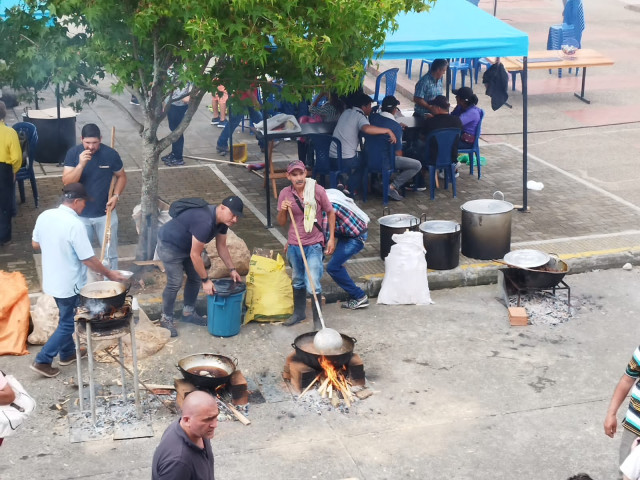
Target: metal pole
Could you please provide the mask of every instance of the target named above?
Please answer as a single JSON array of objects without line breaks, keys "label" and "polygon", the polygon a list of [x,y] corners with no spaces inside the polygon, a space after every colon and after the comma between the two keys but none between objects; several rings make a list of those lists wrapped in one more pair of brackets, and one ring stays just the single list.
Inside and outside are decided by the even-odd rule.
[{"label": "metal pole", "polygon": [[137,354],[137,350],[135,338],[135,323],[134,319],[135,313],[130,316],[130,334],[131,338],[132,360],[133,377],[134,387],[134,396],[137,414],[137,418],[141,418],[141,410],[140,399],[139,386],[138,375]]},{"label": "metal pole", "polygon": [[497,4],[497,0],[494,0],[494,8],[493,13],[494,17],[496,16]]},{"label": "metal pole", "polygon": [[119,354],[120,362],[120,368],[122,388],[123,403],[126,402],[126,381],[124,367],[124,355],[122,337],[121,335],[118,339]]},{"label": "metal pole", "polygon": [[263,138],[264,142],[265,164],[266,195],[266,210],[267,228],[272,228],[270,206],[271,202],[270,191],[270,167],[269,142],[267,130],[267,112],[265,106],[265,101],[263,96],[262,114],[263,116]]},{"label": "metal pole", "polygon": [[523,71],[521,76],[523,93],[523,202],[522,211],[526,212],[528,207],[527,202],[527,187],[528,143],[528,120],[527,122],[528,114],[528,56],[523,56]]},{"label": "metal pole", "polygon": [[93,355],[91,335],[91,322],[87,320],[86,325],[87,344],[88,354],[89,385],[90,392],[89,392],[91,412],[92,423],[95,427],[96,422],[95,391],[94,385],[93,370]]},{"label": "metal pole", "polygon": [[233,130],[231,129],[232,112],[231,102],[229,102],[229,112],[227,121],[230,129],[229,138],[229,160],[232,164],[234,162],[233,155]]},{"label": "metal pole", "polygon": [[79,407],[81,413],[84,409],[83,388],[82,373],[81,362],[81,358],[79,337],[78,328],[78,322],[77,319],[74,323],[76,342],[76,352],[77,374],[77,379],[79,395]]}]

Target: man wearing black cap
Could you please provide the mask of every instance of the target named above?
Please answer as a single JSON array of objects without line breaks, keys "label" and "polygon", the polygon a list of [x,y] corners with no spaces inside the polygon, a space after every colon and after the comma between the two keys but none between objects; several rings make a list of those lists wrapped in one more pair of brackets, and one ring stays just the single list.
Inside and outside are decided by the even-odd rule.
[{"label": "man wearing black cap", "polygon": [[402,137],[403,133],[402,126],[395,120],[395,116],[398,111],[398,105],[401,103],[393,96],[387,96],[382,100],[381,112],[371,115],[370,121],[371,125],[392,130],[397,140],[395,144],[395,164],[396,170],[401,170],[390,183],[389,196],[392,200],[400,201],[404,198],[400,193],[400,188],[418,173],[421,171],[422,165],[420,161],[415,159],[403,156],[402,145]]},{"label": "man wearing black cap", "polygon": [[[74,330],[74,312],[78,297],[77,293],[86,283],[86,267],[114,281],[125,281],[124,277],[116,271],[107,269],[95,256],[84,225],[78,216],[84,208],[89,197],[83,185],[79,183],[71,183],[64,186],[62,203],[58,208],[47,210],[38,216],[32,236],[32,248],[42,251],[42,288],[45,293],[54,297],[59,310],[59,322],[57,328],[38,354],[30,368],[46,377],[53,377],[59,374],[60,370],[52,365],[53,358],[59,354],[59,365],[66,366],[76,361],[76,350],[72,335]],[[82,349],[82,356],[86,355],[86,349]]]},{"label": "man wearing black cap", "polygon": [[170,331],[173,338],[178,335],[174,322],[174,307],[177,294],[182,285],[183,277],[186,272],[187,278],[184,290],[184,303],[181,321],[202,325],[206,325],[208,321],[195,312],[196,301],[201,283],[205,294],[212,295],[216,292],[213,283],[209,278],[202,257],[205,245],[215,238],[217,250],[221,259],[230,270],[230,277],[235,282],[243,281],[234,266],[226,241],[227,228],[233,226],[243,214],[243,202],[238,196],[229,196],[223,200],[221,204],[186,209],[160,228],[158,232],[157,252],[164,265],[167,278],[166,286],[163,292],[163,305],[160,325]]}]

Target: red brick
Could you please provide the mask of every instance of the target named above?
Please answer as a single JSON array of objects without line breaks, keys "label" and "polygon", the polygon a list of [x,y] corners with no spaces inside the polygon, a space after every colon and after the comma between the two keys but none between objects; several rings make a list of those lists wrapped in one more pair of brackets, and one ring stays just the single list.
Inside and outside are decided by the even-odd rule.
[{"label": "red brick", "polygon": [[197,389],[195,386],[189,382],[183,379],[174,379],[174,385],[176,389],[176,405],[181,408],[185,397],[187,394]]},{"label": "red brick", "polygon": [[318,373],[316,370],[301,362],[295,361],[290,362],[290,368],[291,384],[294,389],[295,390],[300,393],[314,380]]},{"label": "red brick", "polygon": [[244,405],[248,404],[249,400],[249,392],[245,391],[242,395],[237,398],[232,398],[232,403],[235,405]]},{"label": "red brick", "polygon": [[242,397],[247,390],[247,383],[246,379],[240,370],[236,370],[232,375],[230,381],[230,387],[232,398],[234,399]]}]

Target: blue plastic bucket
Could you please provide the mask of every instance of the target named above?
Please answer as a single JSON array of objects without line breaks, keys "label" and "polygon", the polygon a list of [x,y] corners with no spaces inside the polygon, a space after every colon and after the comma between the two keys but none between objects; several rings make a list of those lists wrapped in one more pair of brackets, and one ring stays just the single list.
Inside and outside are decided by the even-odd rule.
[{"label": "blue plastic bucket", "polygon": [[207,322],[208,330],[211,335],[223,337],[229,337],[237,335],[240,331],[242,323],[242,309],[246,288],[245,283],[235,283],[227,279],[214,282],[216,290],[216,294],[207,297]]}]

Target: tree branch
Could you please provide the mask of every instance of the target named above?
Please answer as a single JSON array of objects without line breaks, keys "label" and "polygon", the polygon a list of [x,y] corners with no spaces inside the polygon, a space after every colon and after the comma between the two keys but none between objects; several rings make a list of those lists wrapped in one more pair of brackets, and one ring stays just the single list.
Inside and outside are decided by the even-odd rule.
[{"label": "tree branch", "polygon": [[92,86],[76,82],[70,82],[75,86],[80,89],[90,91],[94,93],[98,96],[102,98],[106,99],[112,102],[117,108],[128,116],[131,121],[135,124],[137,128],[139,133],[142,133],[144,127],[142,123],[137,120],[120,102],[115,96],[106,93]]}]

